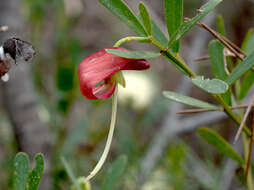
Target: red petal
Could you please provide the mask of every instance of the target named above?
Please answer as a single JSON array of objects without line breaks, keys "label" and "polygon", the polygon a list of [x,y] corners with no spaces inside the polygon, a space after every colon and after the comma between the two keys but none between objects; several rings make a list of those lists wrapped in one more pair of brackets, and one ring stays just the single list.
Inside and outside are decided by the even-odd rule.
[{"label": "red petal", "polygon": [[[106,52],[104,48],[86,57],[80,64],[78,68],[78,73],[80,85],[80,89],[83,95],[89,99],[102,99],[109,98],[113,94],[116,84],[111,83],[111,84],[96,86],[98,83],[109,78],[115,73],[120,70],[142,70],[147,69],[150,67],[146,60],[138,60],[123,58]],[[127,51],[126,49],[120,48],[109,47],[108,49],[117,49]]]}]

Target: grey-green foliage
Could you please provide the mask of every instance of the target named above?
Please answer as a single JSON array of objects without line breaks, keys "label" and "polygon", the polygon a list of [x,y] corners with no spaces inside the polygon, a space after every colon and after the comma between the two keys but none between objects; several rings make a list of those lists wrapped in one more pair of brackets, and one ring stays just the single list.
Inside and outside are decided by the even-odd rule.
[{"label": "grey-green foliage", "polygon": [[14,164],[14,168],[13,185],[14,190],[25,190],[26,188],[26,182],[28,177],[29,167],[29,159],[27,155],[28,154],[22,153],[18,153],[15,158]]},{"label": "grey-green foliage", "polygon": [[35,161],[35,167],[30,171],[29,172],[30,163],[28,155],[25,153],[21,152],[16,155],[14,162],[14,166],[13,185],[13,189],[16,190],[37,190],[39,186],[40,181],[43,174],[44,163],[44,159],[42,154],[40,153],[36,155],[34,159]]},{"label": "grey-green foliage", "polygon": [[43,175],[44,163],[44,158],[43,154],[40,153],[38,154],[34,157],[35,164],[34,168],[30,171],[28,177],[27,186],[26,190],[37,190],[39,186],[40,181]]},{"label": "grey-green foliage", "polygon": [[204,77],[202,76],[198,76],[194,78],[193,77],[192,82],[193,84],[205,91],[212,94],[221,94],[225,93],[228,89],[228,87],[227,83],[221,80],[217,79],[204,79]]},{"label": "grey-green foliage", "polygon": [[127,163],[127,157],[125,156],[121,156],[115,161],[114,162],[109,170],[107,175],[103,182],[102,189],[103,190],[113,190],[116,188],[114,188],[121,175],[122,175],[126,167]]}]

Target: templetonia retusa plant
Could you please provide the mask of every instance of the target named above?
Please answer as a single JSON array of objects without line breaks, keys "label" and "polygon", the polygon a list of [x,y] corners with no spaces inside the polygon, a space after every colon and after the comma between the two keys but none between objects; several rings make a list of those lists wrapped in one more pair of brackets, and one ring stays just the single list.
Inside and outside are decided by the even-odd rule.
[{"label": "templetonia retusa plant", "polygon": [[[220,34],[199,21],[216,7],[223,0],[210,0],[198,10],[196,16],[183,22],[183,17],[182,10],[183,4],[182,0],[164,0],[165,14],[165,19],[168,30],[168,39],[156,24],[150,17],[146,6],[141,2],[139,5],[139,16],[136,16],[122,0],[99,0],[99,2],[122,21],[130,27],[138,36],[125,37],[116,42],[114,46],[109,48],[100,50],[86,57],[80,64],[78,68],[78,72],[81,94],[89,99],[101,99],[110,98],[113,94],[112,103],[112,114],[110,128],[108,138],[102,155],[98,163],[90,174],[86,179],[89,180],[99,171],[105,161],[109,151],[115,126],[117,106],[117,84],[125,86],[125,81],[121,70],[144,70],[150,67],[146,60],[160,56],[165,56],[180,72],[189,77],[192,83],[212,96],[221,106],[215,105],[169,91],[162,93],[166,98],[175,101],[195,107],[201,108],[197,112],[203,109],[206,111],[220,111],[224,112],[239,126],[243,126],[244,135],[247,137],[244,141],[246,145],[253,137],[253,132],[242,121],[242,115],[232,111],[235,103],[242,103],[238,95],[242,93],[246,95],[251,85],[241,89],[239,78],[244,77],[247,72],[251,72],[254,65],[254,50],[246,54],[238,47],[221,34]],[[209,43],[209,58],[212,65],[212,69],[215,79],[207,79],[203,76],[198,76],[188,66],[179,55],[180,40],[196,24],[200,25],[214,36],[217,39]],[[246,163],[223,138],[211,131],[204,129],[200,129],[201,136],[211,144],[216,141],[215,146],[220,149],[222,147],[231,147],[223,150],[226,155],[237,161],[241,167],[245,170],[247,177],[249,161]],[[144,51],[131,51],[120,47],[124,42],[137,41],[141,43],[148,43],[158,48],[158,52]],[[232,64],[228,68],[226,60],[230,59],[234,61],[228,56],[235,57],[237,65]],[[238,82],[238,87],[235,94],[232,87]],[[248,178],[248,186],[253,186]],[[211,136],[215,140],[209,142]],[[224,146],[217,146],[221,143]],[[247,107],[237,107],[241,109]],[[254,32],[251,33],[254,37]]]}]

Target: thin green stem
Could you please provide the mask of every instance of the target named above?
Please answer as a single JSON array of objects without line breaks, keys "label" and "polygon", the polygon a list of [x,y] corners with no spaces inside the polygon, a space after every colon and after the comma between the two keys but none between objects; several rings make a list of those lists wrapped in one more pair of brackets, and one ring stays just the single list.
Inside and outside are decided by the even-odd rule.
[{"label": "thin green stem", "polygon": [[112,112],[111,119],[110,128],[106,143],[102,156],[101,155],[100,159],[95,167],[92,171],[86,178],[87,181],[94,177],[99,171],[103,165],[106,159],[109,152],[113,137],[115,126],[116,121],[117,107],[117,100],[118,88],[117,85],[113,96],[112,105]]},{"label": "thin green stem", "polygon": [[126,37],[119,40],[115,43],[114,47],[118,47],[124,43],[134,41],[142,41],[140,42],[144,41],[151,40],[152,37],[151,36],[147,37],[143,37],[129,36],[131,37]]},{"label": "thin green stem", "polygon": [[[233,112],[230,108],[230,107],[223,99],[220,95],[213,95],[213,96],[217,101],[219,103],[223,106],[225,112],[239,127],[241,123],[241,118],[240,118],[235,114]],[[251,131],[246,127],[248,126],[244,125],[243,130],[247,135],[247,136],[251,136]]]},{"label": "thin green stem", "polygon": [[173,54],[169,49],[165,49],[156,39],[152,38],[151,41],[152,39],[152,44],[153,44],[158,48],[161,50],[162,54],[170,60],[171,60],[174,65],[175,63],[175,66],[179,68],[182,72],[192,78],[192,77],[196,77],[196,75],[182,60],[178,57]]}]

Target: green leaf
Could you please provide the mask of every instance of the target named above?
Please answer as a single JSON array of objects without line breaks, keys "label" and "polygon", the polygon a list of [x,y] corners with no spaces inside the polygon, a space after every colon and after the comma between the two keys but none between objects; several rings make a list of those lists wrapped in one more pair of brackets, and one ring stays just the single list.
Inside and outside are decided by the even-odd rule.
[{"label": "green leaf", "polygon": [[245,97],[250,89],[254,83],[254,73],[253,71],[249,71],[245,76],[240,86],[241,87],[238,97],[241,101],[244,97]]},{"label": "green leaf", "polygon": [[114,161],[109,171],[108,172],[106,177],[103,182],[102,186],[102,190],[114,190],[114,188],[117,182],[123,173],[126,167],[127,163],[127,157],[125,156],[121,156],[115,161]]},{"label": "green leaf", "polygon": [[28,179],[27,186],[26,190],[37,190],[39,186],[40,181],[43,175],[44,163],[44,158],[43,154],[40,153],[36,155],[34,159],[35,161],[35,166],[29,174]]},{"label": "green leaf", "polygon": [[[227,77],[228,76],[225,70],[224,56],[223,52],[224,46],[218,40],[214,40],[210,42],[208,48],[210,57],[210,61],[212,66],[212,70],[215,77],[221,80],[225,80]],[[229,89],[226,93],[222,95],[222,98],[230,105],[232,104],[231,99],[231,90]]]},{"label": "green leaf", "polygon": [[29,168],[29,159],[26,153],[21,152],[16,155],[14,162],[14,184],[13,189],[16,190],[24,190],[26,189],[26,185],[28,176]]},{"label": "green leaf", "polygon": [[254,66],[254,53],[253,51],[250,55],[239,64],[237,66],[233,71],[228,77],[226,80],[226,82],[229,84],[227,85],[231,85],[237,80],[245,73]]},{"label": "green leaf", "polygon": [[117,56],[126,58],[131,59],[150,59],[155,58],[161,55],[160,53],[148,51],[125,51],[114,49],[106,49],[107,52],[111,54],[117,55]]},{"label": "green leaf", "polygon": [[174,43],[183,37],[193,26],[205,16],[217,6],[223,0],[210,0],[205,4],[198,10],[198,14],[189,21],[183,23],[172,36],[169,42],[168,48],[169,47],[173,47],[171,46],[175,44]]},{"label": "green leaf", "polygon": [[121,0],[99,0],[100,3],[104,6],[112,13],[117,17],[123,22],[128,25],[131,29],[139,35],[142,36],[147,36],[147,32],[145,30],[143,26],[138,19],[125,3]]},{"label": "green leaf", "polygon": [[153,36],[156,40],[157,41],[165,48],[167,48],[168,44],[168,40],[165,35],[153,20],[152,21],[152,34]]},{"label": "green leaf", "polygon": [[[247,73],[243,79],[240,86],[240,91],[238,95],[238,98],[241,100],[245,97],[252,86],[254,82],[254,72],[251,70],[247,72]],[[247,33],[243,41],[242,46],[243,51],[248,55],[253,52],[254,52],[254,45],[253,47],[254,41],[254,30],[252,27]]]},{"label": "green leaf", "polygon": [[211,79],[213,80],[208,79],[204,79],[204,77],[202,76],[198,76],[192,79],[192,83],[196,85],[198,87],[209,93],[214,94],[221,94],[225,93],[228,89],[228,85],[224,81],[217,79]]},{"label": "green leaf", "polygon": [[214,105],[208,103],[191,97],[185,96],[181,94],[170,91],[164,91],[163,93],[164,97],[165,97],[173,101],[177,102],[191,106],[195,107],[208,109],[211,110],[220,110],[220,108]]},{"label": "green leaf", "polygon": [[148,35],[152,35],[152,29],[151,20],[147,9],[143,3],[144,2],[140,2],[139,5],[139,9],[140,15],[142,19],[144,25]]},{"label": "green leaf", "polygon": [[[182,0],[164,0],[164,4],[165,18],[169,36],[170,40],[172,36],[177,30],[182,23],[183,11],[183,4]],[[178,53],[180,46],[180,41],[178,41],[173,44],[172,47],[172,51],[176,53]]]},{"label": "green leaf", "polygon": [[224,47],[218,40],[214,40],[210,42],[208,47],[212,69],[214,76],[219,79],[224,80],[226,79],[228,75],[227,74],[225,70],[224,57],[223,51]]},{"label": "green leaf", "polygon": [[210,144],[212,145],[219,151],[225,155],[238,162],[239,165],[244,166],[244,162],[240,155],[232,148],[230,144],[226,141],[218,134],[210,129],[203,127],[202,127],[198,129],[198,134],[206,141]]},{"label": "green leaf", "polygon": [[250,55],[254,50],[254,45],[253,47],[254,41],[254,28],[251,28],[247,33],[243,41],[242,46],[242,50],[248,55]]},{"label": "green leaf", "polygon": [[216,17],[216,21],[218,33],[219,33],[224,36],[226,36],[226,34],[224,22],[222,15],[218,14]]},{"label": "green leaf", "polygon": [[78,182],[75,176],[74,175],[74,174],[70,166],[64,157],[61,157],[61,161],[65,168],[67,173],[76,189],[78,190],[82,190],[79,184],[78,183]]}]

